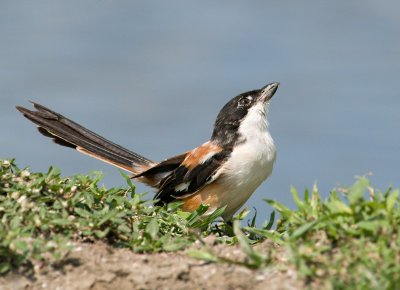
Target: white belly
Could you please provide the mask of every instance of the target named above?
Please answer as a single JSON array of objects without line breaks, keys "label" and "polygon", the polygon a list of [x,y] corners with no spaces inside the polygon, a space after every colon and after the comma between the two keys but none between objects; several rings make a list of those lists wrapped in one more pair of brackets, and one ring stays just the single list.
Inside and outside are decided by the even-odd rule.
[{"label": "white belly", "polygon": [[276,156],[276,150],[272,139],[268,132],[262,134],[258,134],[256,138],[248,139],[243,143],[237,146],[233,151],[229,159],[224,166],[224,172],[222,172],[222,182],[227,185],[227,191],[219,202],[220,206],[227,206],[223,215],[224,219],[230,219],[233,215],[248,199],[256,189],[272,172],[273,166]]}]

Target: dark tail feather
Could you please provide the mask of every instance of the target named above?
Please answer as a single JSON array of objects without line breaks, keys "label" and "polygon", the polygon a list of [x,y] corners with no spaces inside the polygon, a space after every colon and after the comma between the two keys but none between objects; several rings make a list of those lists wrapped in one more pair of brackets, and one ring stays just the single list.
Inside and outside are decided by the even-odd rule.
[{"label": "dark tail feather", "polygon": [[39,131],[45,136],[53,138],[55,143],[65,146],[73,148],[83,153],[111,164],[136,174],[141,172],[156,164],[154,162],[138,154],[128,150],[110,141],[55,112],[39,104],[33,103],[34,107],[37,111],[32,111],[19,106],[16,107],[24,116],[39,126]]}]

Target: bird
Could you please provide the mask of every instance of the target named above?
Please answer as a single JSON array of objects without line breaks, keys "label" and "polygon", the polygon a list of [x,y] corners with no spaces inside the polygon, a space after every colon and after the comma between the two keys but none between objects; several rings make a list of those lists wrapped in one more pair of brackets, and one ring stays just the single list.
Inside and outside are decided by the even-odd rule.
[{"label": "bird", "polygon": [[218,113],[210,139],[192,150],[167,158],[160,162],[155,162],[141,155],[110,141],[60,114],[49,109],[37,103],[31,102],[35,110],[30,110],[20,106],[15,106],[25,117],[37,125],[39,132],[48,137],[52,138],[54,142],[60,145],[72,148],[80,152],[115,166],[132,174],[130,178],[154,188],[156,192],[154,197],[156,205],[164,205],[174,201],[182,201],[182,209],[189,212],[193,212],[202,204],[209,206],[206,215],[219,208],[225,207],[221,218],[230,223],[234,215],[242,206],[259,186],[264,181],[271,175],[276,158],[276,147],[269,131],[268,114],[271,99],[277,90],[280,83],[274,82],[260,88],[239,94],[226,103]]}]

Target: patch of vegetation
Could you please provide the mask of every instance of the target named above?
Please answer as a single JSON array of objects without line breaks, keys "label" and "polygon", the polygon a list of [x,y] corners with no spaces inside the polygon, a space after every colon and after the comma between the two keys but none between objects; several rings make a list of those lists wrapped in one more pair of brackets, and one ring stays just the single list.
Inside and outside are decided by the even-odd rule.
[{"label": "patch of vegetation", "polygon": [[[188,252],[191,256],[212,262],[237,264],[256,269],[273,266],[281,269],[294,268],[309,288],[360,289],[396,289],[400,283],[400,227],[399,190],[389,189],[384,192],[373,189],[366,177],[360,177],[351,187],[332,191],[325,200],[315,187],[310,191],[306,190],[302,199],[293,187],[292,193],[297,206],[294,210],[272,200],[266,200],[280,216],[276,223],[274,211],[262,227],[256,227],[256,215],[249,221],[247,226],[241,228],[240,223],[250,212],[245,210],[235,217],[233,228],[223,223],[211,223],[222,214],[223,208],[208,217],[200,217],[208,208],[202,205],[194,214],[181,211],[179,202],[163,207],[156,207],[141,194],[136,193],[129,177],[125,176],[129,188],[116,188],[108,190],[97,185],[101,177],[98,173],[91,176],[79,175],[67,178],[61,177],[59,172],[51,167],[47,173],[33,173],[26,169],[21,170],[11,161],[0,161],[0,273],[5,273],[14,268],[25,267],[31,270],[36,264],[53,262],[63,258],[73,246],[75,241],[89,241],[102,240],[116,247],[126,247],[138,252],[178,251],[209,235],[215,235],[219,243],[240,245],[247,258],[243,260],[236,260],[216,254],[210,246]],[[280,247],[287,249],[287,258],[283,260],[277,257],[273,247],[257,247],[267,240],[272,241]]]},{"label": "patch of vegetation", "polygon": [[321,285],[328,284],[335,289],[348,289],[352,286],[358,289],[397,289],[400,284],[400,237],[399,233],[400,225],[399,191],[390,189],[384,192],[374,190],[366,177],[360,177],[351,187],[344,189],[340,193],[334,189],[326,200],[322,199],[316,188],[312,189],[311,196],[307,190],[302,201],[295,189],[291,190],[298,209],[291,210],[273,201],[267,200],[281,215],[276,231],[291,251],[291,261],[302,275],[309,281]]},{"label": "patch of vegetation", "polygon": [[[190,214],[179,210],[179,203],[172,203],[165,207],[152,206],[152,201],[143,200],[143,195],[135,193],[135,188],[128,176],[125,177],[130,188],[116,188],[108,190],[97,185],[102,176],[98,172],[91,176],[79,175],[67,178],[61,177],[59,171],[51,167],[47,173],[33,173],[26,169],[20,170],[13,161],[3,160],[0,164],[0,273],[4,273],[13,268],[25,266],[31,269],[34,263],[52,262],[62,259],[73,246],[73,241],[81,240],[86,241],[103,240],[117,247],[126,247],[138,252],[177,251],[194,242],[199,234],[203,232],[203,236],[212,232],[209,230],[211,222],[222,214],[222,208],[203,220],[199,217],[207,210],[207,206],[202,206],[195,212]],[[128,193],[132,198],[127,198]]]},{"label": "patch of vegetation", "polygon": [[[307,189],[302,200],[296,190],[292,187],[292,194],[297,205],[297,210],[292,210],[273,200],[265,200],[281,215],[274,230],[268,229],[272,221],[263,228],[257,228],[253,226],[246,227],[241,230],[237,221],[234,225],[234,231],[237,239],[249,259],[241,264],[251,268],[259,268],[274,264],[276,258],[270,248],[267,252],[255,250],[251,245],[268,239],[288,249],[289,255],[286,265],[294,266],[303,279],[305,284],[312,288],[323,289],[400,289],[400,225],[399,190],[394,190],[390,188],[385,192],[377,191],[370,186],[369,180],[365,177],[360,177],[351,187],[332,191],[324,201],[315,186],[311,193]],[[229,263],[238,263],[216,255],[209,249],[200,251],[193,252],[193,256],[207,260]]]}]

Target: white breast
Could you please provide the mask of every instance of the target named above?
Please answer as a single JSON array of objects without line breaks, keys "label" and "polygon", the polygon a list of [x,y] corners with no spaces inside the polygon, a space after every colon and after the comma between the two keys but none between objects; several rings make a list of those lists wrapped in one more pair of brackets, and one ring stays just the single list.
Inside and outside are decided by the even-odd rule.
[{"label": "white breast", "polygon": [[240,144],[236,145],[229,159],[224,165],[222,174],[223,182],[228,185],[227,192],[223,195],[223,199],[219,201],[220,206],[228,205],[223,215],[225,219],[230,219],[235,212],[244,204],[256,189],[272,172],[273,166],[276,156],[276,152],[273,140],[268,131],[268,126],[265,114],[266,109],[262,104],[254,106],[249,112],[239,128],[239,132],[244,141]]}]

